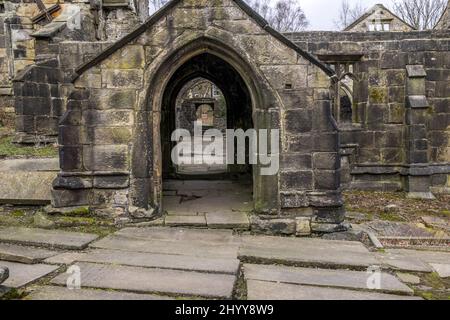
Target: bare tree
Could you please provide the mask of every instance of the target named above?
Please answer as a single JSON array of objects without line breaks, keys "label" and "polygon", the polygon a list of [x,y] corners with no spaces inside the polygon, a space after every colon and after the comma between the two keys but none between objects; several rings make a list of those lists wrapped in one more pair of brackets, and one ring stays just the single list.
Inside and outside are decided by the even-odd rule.
[{"label": "bare tree", "polygon": [[404,20],[418,30],[425,30],[434,28],[437,23],[445,10],[447,5],[447,0],[393,0],[393,8],[396,14],[400,16]]},{"label": "bare tree", "polygon": [[361,1],[351,6],[348,0],[342,0],[341,5],[339,12],[339,17],[333,22],[338,30],[342,30],[346,28],[363,15],[367,11],[367,7],[364,6]]},{"label": "bare tree", "polygon": [[298,0],[278,0],[274,6],[270,6],[271,0],[248,0],[249,5],[265,19],[272,27],[280,32],[295,32],[303,30],[309,25],[309,23],[304,12],[299,3]]}]

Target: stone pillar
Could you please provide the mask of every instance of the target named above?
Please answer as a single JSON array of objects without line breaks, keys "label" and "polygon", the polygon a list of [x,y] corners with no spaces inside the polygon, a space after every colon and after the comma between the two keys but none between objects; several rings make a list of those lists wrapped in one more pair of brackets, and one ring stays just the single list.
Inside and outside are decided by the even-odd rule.
[{"label": "stone pillar", "polygon": [[431,180],[431,174],[429,164],[429,154],[428,150],[429,142],[427,136],[427,129],[426,125],[429,114],[428,115],[429,104],[427,100],[425,88],[425,82],[426,72],[423,65],[407,65],[406,94],[406,139],[406,157],[407,169],[405,185],[409,198],[429,199],[433,199],[434,197],[430,190]]}]

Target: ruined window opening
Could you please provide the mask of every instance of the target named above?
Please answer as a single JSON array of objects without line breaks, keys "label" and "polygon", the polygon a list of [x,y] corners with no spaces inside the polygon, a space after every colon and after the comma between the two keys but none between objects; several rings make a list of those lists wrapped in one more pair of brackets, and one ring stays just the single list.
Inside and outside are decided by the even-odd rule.
[{"label": "ruined window opening", "polygon": [[354,70],[355,68],[353,60],[352,62],[333,62],[329,63],[330,67],[335,71],[339,80],[334,85],[331,89],[332,95],[332,108],[334,117],[339,124],[351,124],[357,121],[354,110],[354,83],[356,78],[354,74]]},{"label": "ruined window opening", "polygon": [[0,13],[5,13],[5,4],[4,3],[0,3]]},{"label": "ruined window opening", "polygon": [[391,20],[374,20],[369,23],[369,31],[373,32],[375,31],[382,32],[386,32],[390,31]]}]

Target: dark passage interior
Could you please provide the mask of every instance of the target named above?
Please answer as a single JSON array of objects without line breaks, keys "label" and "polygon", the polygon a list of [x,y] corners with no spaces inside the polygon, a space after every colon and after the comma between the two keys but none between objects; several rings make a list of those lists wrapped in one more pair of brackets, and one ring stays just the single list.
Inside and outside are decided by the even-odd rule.
[{"label": "dark passage interior", "polygon": [[[248,139],[246,143],[246,164],[226,164],[226,129],[241,129],[245,131],[253,127],[251,95],[244,81],[238,72],[229,63],[217,56],[207,53],[203,53],[192,58],[182,65],[173,75],[167,85],[163,96],[161,112],[161,137],[163,176],[164,210],[172,211],[181,206],[185,209],[189,206],[194,214],[198,214],[218,209],[230,212],[244,208],[249,212],[252,205],[252,166],[248,162]],[[176,153],[183,159],[183,163],[173,161],[173,148],[181,141],[186,142],[184,138],[172,142],[172,135],[175,129],[185,129],[192,138],[193,145],[189,152]],[[205,148],[219,138],[208,134],[212,128],[223,135],[223,148],[219,151],[215,150],[213,156],[224,159],[222,164],[215,164],[205,163],[209,155]],[[200,162],[196,162],[193,158],[200,153]],[[199,153],[198,144],[199,140],[201,145]],[[225,207],[219,207],[225,202]],[[200,122],[202,126],[198,130]]]}]

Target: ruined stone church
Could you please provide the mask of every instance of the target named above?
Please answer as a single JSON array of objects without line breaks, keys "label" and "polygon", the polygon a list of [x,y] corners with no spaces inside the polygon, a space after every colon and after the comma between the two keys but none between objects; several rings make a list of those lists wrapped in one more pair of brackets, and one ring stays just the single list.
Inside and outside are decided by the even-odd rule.
[{"label": "ruined stone church", "polygon": [[[0,0],[0,109],[4,116],[14,118],[16,126],[16,143],[59,143],[60,171],[53,185],[53,206],[57,208],[87,206],[94,212],[120,220],[149,219],[164,213],[162,198],[166,177],[182,179],[170,163],[171,133],[177,126],[176,114],[177,98],[186,84],[197,78],[207,79],[217,87],[225,102],[226,121],[224,127],[231,129],[276,129],[280,131],[279,172],[271,176],[260,175],[263,164],[252,165],[249,169],[253,192],[253,224],[276,226],[281,221],[309,221],[313,232],[332,232],[344,230],[345,211],[341,193],[344,189],[382,191],[405,191],[412,198],[432,198],[435,193],[448,193],[450,189],[450,49],[449,11],[445,13],[434,30],[416,31],[398,21],[396,17],[387,16],[378,27],[372,14],[380,14],[380,7],[362,18],[359,25],[342,32],[313,31],[281,34],[272,28],[242,0],[173,0],[149,17],[147,0]],[[214,112],[214,103],[209,95],[199,106],[205,106],[199,117],[209,118]]]}]

